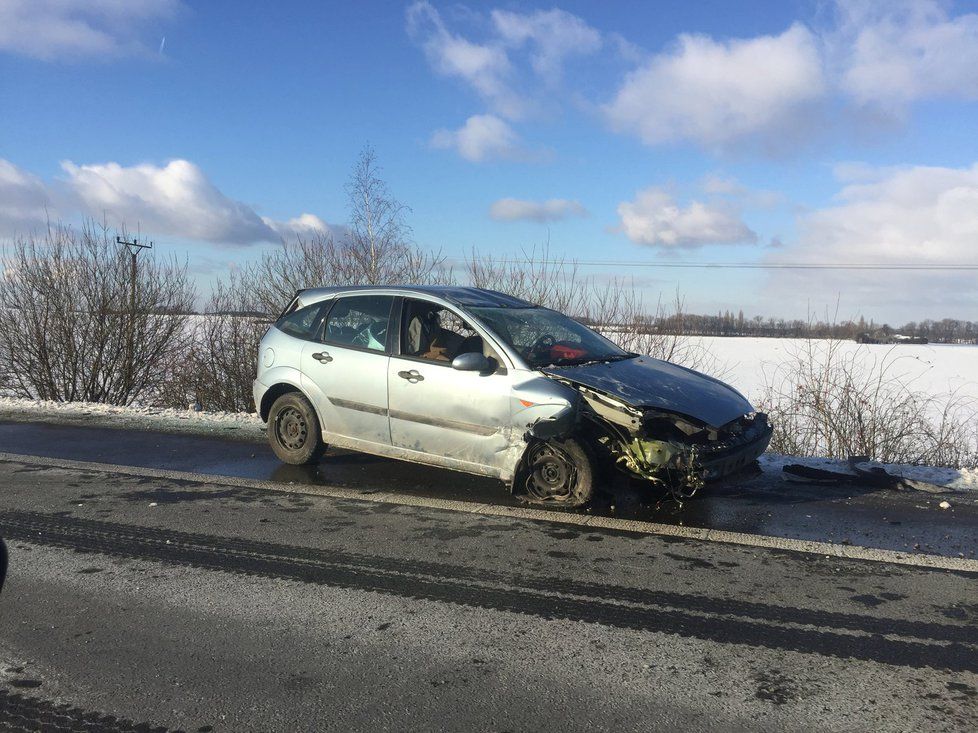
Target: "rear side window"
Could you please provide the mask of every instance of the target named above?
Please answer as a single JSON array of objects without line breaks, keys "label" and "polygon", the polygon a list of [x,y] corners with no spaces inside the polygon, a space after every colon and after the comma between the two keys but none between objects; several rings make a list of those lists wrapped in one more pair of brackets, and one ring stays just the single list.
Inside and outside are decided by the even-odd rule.
[{"label": "rear side window", "polygon": [[283,332],[294,337],[307,340],[317,339],[319,335],[326,303],[321,302],[292,311],[276,321],[276,327]]},{"label": "rear side window", "polygon": [[393,296],[371,295],[369,296],[355,296],[339,298],[328,314],[325,331],[325,340],[330,343],[352,346],[382,352],[386,350]]}]

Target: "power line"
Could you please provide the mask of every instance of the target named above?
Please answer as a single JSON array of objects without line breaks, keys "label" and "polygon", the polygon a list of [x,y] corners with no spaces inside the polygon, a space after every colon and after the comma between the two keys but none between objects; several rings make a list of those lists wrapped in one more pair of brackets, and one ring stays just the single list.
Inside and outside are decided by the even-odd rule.
[{"label": "power line", "polygon": [[[881,263],[788,263],[784,262],[754,263],[708,262],[704,263],[672,262],[577,260],[532,260],[530,264],[540,264],[560,266],[601,266],[630,268],[635,267],[649,267],[687,269],[775,269],[824,270],[894,270],[917,271],[978,271],[978,263],[942,264]],[[527,264],[526,260],[503,258],[493,260],[501,264]]]}]

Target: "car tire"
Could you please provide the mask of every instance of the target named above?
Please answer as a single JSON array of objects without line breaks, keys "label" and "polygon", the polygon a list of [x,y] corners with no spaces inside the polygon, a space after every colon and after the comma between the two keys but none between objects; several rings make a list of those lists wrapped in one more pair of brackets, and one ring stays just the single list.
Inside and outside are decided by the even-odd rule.
[{"label": "car tire", "polygon": [[577,440],[570,438],[561,440],[555,439],[535,442],[528,447],[523,464],[518,489],[522,499],[528,503],[552,507],[575,508],[584,506],[592,500],[594,494],[597,472],[595,461],[585,446]]},{"label": "car tire", "polygon": [[327,447],[322,438],[321,428],[315,410],[307,399],[300,392],[289,392],[276,399],[269,412],[268,423],[268,440],[275,454],[282,462],[293,465],[305,465],[315,463],[320,459]]}]

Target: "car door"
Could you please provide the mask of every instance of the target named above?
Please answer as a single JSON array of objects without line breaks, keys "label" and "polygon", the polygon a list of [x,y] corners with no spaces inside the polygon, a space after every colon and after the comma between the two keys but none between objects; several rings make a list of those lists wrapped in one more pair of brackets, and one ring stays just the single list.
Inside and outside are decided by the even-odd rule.
[{"label": "car door", "polygon": [[324,423],[323,429],[327,439],[332,435],[384,446],[390,446],[387,393],[390,321],[394,297],[386,295],[358,295],[338,297],[329,309],[318,340],[307,342],[303,349],[301,368],[304,389],[316,402]]},{"label": "car door", "polygon": [[[481,467],[483,473],[496,473],[511,467],[512,459],[505,454],[512,441],[511,388],[510,377],[489,344],[454,310],[434,302],[406,297],[402,302],[396,353],[391,355],[388,371],[391,440],[394,446],[468,464],[469,468]],[[494,359],[499,368],[490,373],[464,372],[451,368],[452,358],[466,351],[480,351]]]}]

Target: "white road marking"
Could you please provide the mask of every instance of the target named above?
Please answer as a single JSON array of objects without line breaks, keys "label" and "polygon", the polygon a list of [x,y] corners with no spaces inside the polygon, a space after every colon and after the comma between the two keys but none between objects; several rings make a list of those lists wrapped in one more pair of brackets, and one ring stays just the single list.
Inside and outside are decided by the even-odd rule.
[{"label": "white road marking", "polygon": [[296,484],[169,470],[70,460],[0,452],[0,461],[64,469],[104,472],[146,478],[159,478],[295,494],[304,494],[340,499],[381,503],[529,520],[753,547],[919,567],[978,573],[978,559],[911,553],[853,545],[846,545],[754,534],[664,524],[653,522],[558,512],[531,508],[413,496],[385,491],[359,490],[323,485]]}]

